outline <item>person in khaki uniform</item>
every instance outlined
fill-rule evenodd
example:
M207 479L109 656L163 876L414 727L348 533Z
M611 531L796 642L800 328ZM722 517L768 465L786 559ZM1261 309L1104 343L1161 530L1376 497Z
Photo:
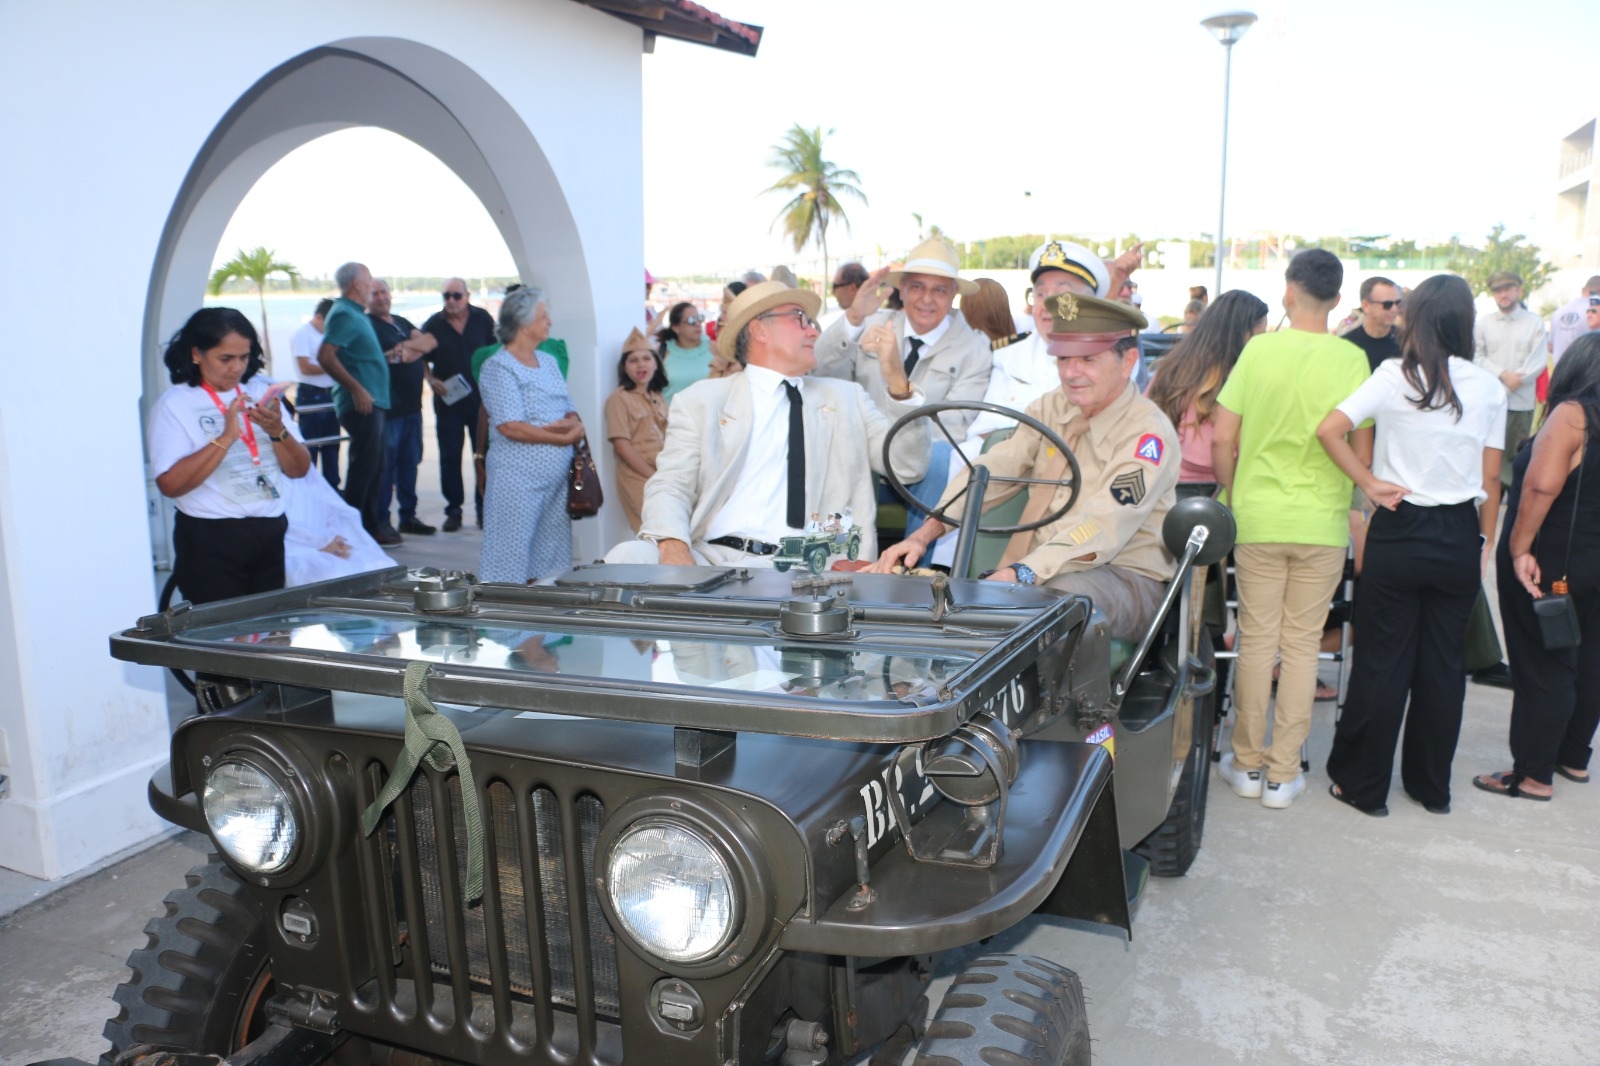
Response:
M1160 409L1140 395L1130 380L1139 356L1134 331L1147 321L1135 307L1090 296L1065 293L1047 299L1052 318L1048 352L1055 358L1062 386L1030 404L1026 413L1056 430L1074 451L1083 481L1075 506L1055 523L1014 537L992 579L1044 586L1091 596L1114 638L1136 640L1152 621L1175 563L1161 542L1160 526L1175 500L1180 456L1177 432ZM1070 477L1065 458L1036 431L1021 425L1011 437L975 460L997 476L1061 480ZM914 566L932 542L950 527L931 517L905 540L885 551L872 569L888 573L897 565ZM1049 491L1034 485L1023 518L1030 522L1057 508L1070 494L1070 483ZM984 509L1003 502L1023 487L1012 482L993 482ZM938 505L947 508L968 483L965 470L952 479ZM957 520L964 516L960 502L948 512Z

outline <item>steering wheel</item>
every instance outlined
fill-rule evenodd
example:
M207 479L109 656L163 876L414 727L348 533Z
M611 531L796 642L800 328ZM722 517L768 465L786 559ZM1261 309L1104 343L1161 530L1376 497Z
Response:
M1038 433L1064 456L1069 467L1071 490L1065 503L1034 521L1011 525L984 526L979 515L976 532L991 534L1010 534L1034 530L1055 523L1074 506L1081 488L1081 472L1077 460L1063 439L1055 430L1029 415L999 405L981 401L949 401L921 406L898 419L885 436L883 443L883 465L885 481L910 509L924 510L924 505L916 501L894 471L890 461L891 447L898 434L918 419L931 419L950 442L955 453L967 465L969 477L974 466L938 415L948 411L990 412L1012 419ZM1069 482L1046 478L1001 476L990 472L990 483L1009 483L1028 486L1043 485L1057 488ZM928 514L947 526L958 527L962 521L947 516L943 509L935 509ZM965 485L946 505L953 505L968 493Z

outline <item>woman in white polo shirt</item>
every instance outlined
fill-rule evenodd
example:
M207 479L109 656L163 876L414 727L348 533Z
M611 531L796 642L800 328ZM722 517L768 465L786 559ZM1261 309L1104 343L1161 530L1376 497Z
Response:
M1494 535L1500 499L1500 465L1507 406L1505 390L1494 376L1472 364L1474 307L1469 285L1457 276L1434 276L1416 287L1407 302L1400 357L1388 359L1319 425L1318 437L1331 458L1377 504L1370 526L1353 622L1360 639L1342 715L1327 764L1333 797L1369 815L1384 816L1396 745L1404 721L1400 779L1407 794L1431 813L1449 813L1451 765L1460 730L1466 680L1465 633ZM1371 419L1376 427L1372 470L1365 470L1344 435Z
M159 491L176 502L174 575L184 599L200 604L284 587L284 539L287 523L280 479L304 477L310 465L309 453L283 415L281 402L255 374L262 367L262 349L251 322L235 309L217 307L196 311L172 340L163 356L174 386L157 401L148 423L148 453Z

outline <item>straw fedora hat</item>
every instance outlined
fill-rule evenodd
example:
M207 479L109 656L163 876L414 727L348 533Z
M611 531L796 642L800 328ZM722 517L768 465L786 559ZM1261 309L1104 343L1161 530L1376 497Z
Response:
M814 320L821 311L821 297L810 290L792 288L777 281L767 281L748 287L730 304L724 324L719 331L715 354L726 360L733 360L737 337L749 322L764 313L778 307L797 304Z
M911 250L900 269L889 273L886 278L886 283L897 289L902 288L904 275L910 273L948 278L955 281L960 295L972 295L978 291L978 283L959 277L960 259L953 245L941 238L935 237L925 240Z
M624 355L637 351L644 351L655 352L655 345L635 325L624 342L621 350Z

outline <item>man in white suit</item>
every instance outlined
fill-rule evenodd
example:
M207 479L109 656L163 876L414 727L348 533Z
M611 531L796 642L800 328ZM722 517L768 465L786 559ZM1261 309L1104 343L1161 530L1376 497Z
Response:
M818 374L861 384L891 421L902 414L888 388L890 364L880 352L886 346L895 352L896 371L903 374L931 403L981 400L987 388L993 359L988 338L970 326L954 307L955 296L975 293L977 284L959 276L960 259L955 247L935 236L912 248L900 270L879 270L868 275L845 314L822 335L816 345ZM933 461L933 476L925 482L907 483L914 497L931 506L945 483L946 458ZM939 416L956 441L963 438L974 413L956 412ZM899 290L904 307L899 311L881 310L887 286ZM929 444L945 440L936 432Z
M816 367L817 315L822 303L816 294L767 281L744 290L731 304L717 343L718 354L744 364L744 372L696 383L675 396L656 474L646 483L639 540L615 546L605 558L614 563L769 565L783 535L802 533L810 516L850 511L864 528L863 555L875 555L873 472L882 470L882 443L890 422L857 383L806 376ZM907 482L922 478L929 444L925 422L899 435L892 458L896 474ZM910 385L893 348L884 349L886 391L899 412L920 406L923 396Z

